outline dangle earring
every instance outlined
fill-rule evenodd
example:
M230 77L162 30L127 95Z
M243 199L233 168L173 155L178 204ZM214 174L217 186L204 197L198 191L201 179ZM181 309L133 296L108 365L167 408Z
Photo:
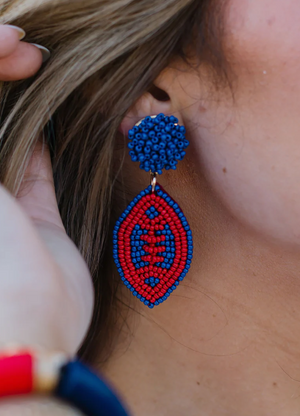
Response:
M178 205L157 182L157 175L162 174L162 169L176 169L177 162L183 159L189 142L185 137L185 127L179 125L177 117L160 114L156 116L148 116L137 123L128 133L131 160L140 162L140 167L151 174L151 184L137 195L117 221L113 233L113 254L115 263L122 280L135 296L147 306L152 308L166 300L184 278L191 264L193 249L192 233L183 212Z

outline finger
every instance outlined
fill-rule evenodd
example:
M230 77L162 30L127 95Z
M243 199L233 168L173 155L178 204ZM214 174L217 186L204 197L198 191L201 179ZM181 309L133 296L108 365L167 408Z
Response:
M42 64L43 59L42 52L35 46L31 44L24 42L19 42L17 47L15 51L10 55L5 58L0 59L0 81L12 81L24 79L28 78L32 76L38 71Z
M7 25L0 25L0 58L2 58L6 57L10 55L17 49L20 39L21 39L25 36L25 32L22 29L15 26Z
M73 330L68 332L68 338L70 342L70 347L77 349L81 343L89 326L92 314L94 302L94 295L91 277L87 266L76 246L67 235L61 219L57 203L55 192L50 154L48 146L40 139L36 145L25 172L25 176L18 193L16 197L18 202L36 227L37 231L63 273L63 279L71 297L66 303L71 308L76 311L76 325L73 325Z
M19 203L34 222L41 222L46 224L53 225L64 231L64 227L60 216L56 198L53 178L53 174L49 149L47 144L42 142L41 138L37 143L35 147L26 170L21 186L16 197Z
M0 183L0 275L1 279L0 302L0 344L9 340L19 341L26 345L30 339L33 343L49 348L57 348L73 354L77 351L87 331L92 314L93 306L93 290L88 268L77 250L75 245L71 243L66 234L56 228L45 225L35 227L26 214L9 192ZM10 318L3 321L3 315ZM64 309L58 309L62 304Z

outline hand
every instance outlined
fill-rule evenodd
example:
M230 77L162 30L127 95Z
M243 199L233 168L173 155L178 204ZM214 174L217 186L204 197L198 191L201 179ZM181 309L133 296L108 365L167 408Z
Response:
M37 72L41 65L43 60L43 53L46 54L44 48L40 49L32 44L20 41L25 36L25 32L21 29L13 26L5 25L0 25L0 81L14 81L28 78L32 76Z
M0 184L0 347L11 342L50 349L63 350L74 355L83 340L90 322L93 306L93 289L89 271L79 252L66 233L59 214L54 190L53 177L49 150L40 140L37 144L25 174L23 182L16 199ZM33 75L38 69L42 62L41 52L34 46L19 41L17 31L5 26L0 26L0 80L19 79ZM6 42L2 41L6 35Z

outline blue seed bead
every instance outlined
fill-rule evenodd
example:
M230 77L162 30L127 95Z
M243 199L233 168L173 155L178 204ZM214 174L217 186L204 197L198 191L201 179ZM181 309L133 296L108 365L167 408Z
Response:
M151 170L162 174L162 169L176 169L177 161L182 160L185 154L183 151L189 143L185 138L185 130L184 126L179 126L177 117L171 116L166 116L161 113L154 118L148 117L143 120L140 124L129 131L128 136L132 140L128 145L130 152L131 160L140 162L140 168L148 171ZM166 150L166 153L160 152L162 150ZM149 161L149 163L144 162Z

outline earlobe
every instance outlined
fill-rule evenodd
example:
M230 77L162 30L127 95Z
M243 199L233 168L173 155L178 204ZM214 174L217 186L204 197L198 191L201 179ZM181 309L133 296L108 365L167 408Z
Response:
M130 108L119 127L119 131L123 134L127 135L129 130L133 128L136 123L147 116L152 115L156 115L161 113L168 114L172 114L171 102L170 100L166 101L166 100L162 101L157 99L149 92L145 92L134 105Z

